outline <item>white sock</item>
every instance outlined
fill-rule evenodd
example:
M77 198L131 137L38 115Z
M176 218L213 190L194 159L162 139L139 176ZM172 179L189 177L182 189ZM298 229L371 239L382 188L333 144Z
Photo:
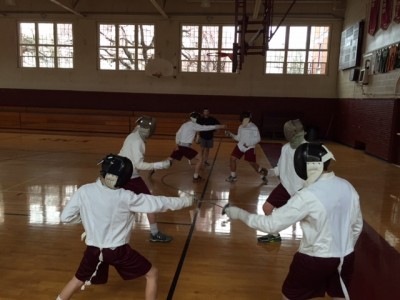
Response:
M57 300L62 300L60 296L58 295L56 299Z
M194 177L193 175L194 178L198 178L199 174L198 173L194 173Z
M152 235L156 235L158 232L158 228L157 223L153 224L150 224L150 230Z
M236 177L236 172L231 172L231 176L234 177Z

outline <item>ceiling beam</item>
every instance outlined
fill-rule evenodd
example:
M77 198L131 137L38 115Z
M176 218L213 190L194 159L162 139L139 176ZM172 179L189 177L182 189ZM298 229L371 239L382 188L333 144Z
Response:
M49 1L57 5L74 14L81 17L83 17L85 16L75 10L63 4L56 0L51 0Z
M78 4L80 0L75 0L72 5L72 8L76 9L75 8Z
M255 19L257 19L259 14L260 9L262 1L260 0L256 0L254 5L253 14L252 18Z
M167 19L169 18L168 16L158 3L156 0L150 0L150 1L157 10L163 17Z

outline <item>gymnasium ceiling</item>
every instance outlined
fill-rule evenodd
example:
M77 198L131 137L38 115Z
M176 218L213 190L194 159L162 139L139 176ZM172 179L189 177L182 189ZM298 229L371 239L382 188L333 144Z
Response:
M17 15L36 14L42 15L59 14L73 14L82 17L88 17L100 15L132 15L159 16L166 19L181 16L219 16L230 15L234 16L235 12L235 0L0 0L0 14L4 17ZM288 10L294 2L292 9L290 10L289 17L300 18L305 18L309 17L318 18L342 18L345 10L346 0L275 0L273 7L274 16L283 16ZM246 0L246 10L248 15L254 18L258 18L262 17L263 8L261 3L265 0Z

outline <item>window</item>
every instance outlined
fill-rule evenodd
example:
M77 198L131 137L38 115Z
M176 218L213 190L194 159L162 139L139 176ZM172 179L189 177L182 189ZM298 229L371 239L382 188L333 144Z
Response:
M329 27L325 26L281 26L278 28L272 27L273 36L269 43L269 47L266 56L266 74L327 74L328 51Z
M120 24L99 24L99 66L101 70L145 70L145 67L149 59L153 59L155 54L154 41L154 25Z
M235 30L234 26L217 26L183 25L181 28L181 72L199 72L222 73L232 73L232 52L234 40Z
M72 24L66 23L35 23L37 22L27 23L24 22L19 24L19 58L20 66L26 68L64 68L68 69L73 68L73 43Z

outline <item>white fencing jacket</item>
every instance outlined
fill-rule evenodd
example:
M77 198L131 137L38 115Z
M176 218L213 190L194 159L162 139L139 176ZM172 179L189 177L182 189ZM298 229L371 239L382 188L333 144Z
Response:
M279 176L280 181L291 197L298 191L303 188L304 184L304 180L302 179L296 174L294 166L294 154L296 150L290 147L290 143L286 143L282 148L280 156L276 167L273 169L275 176Z
M354 251L355 244L361 232L363 224L362 216L359 203L359 197L353 186L347 181L334 175L333 171L329 173L323 173L319 179L308 187L298 192L289 200L287 204L275 210L269 216L245 213L240 218L249 226L264 232L278 232L286 228L299 221L303 232L303 237L298 251L310 256L321 257L338 257L342 258Z
M86 244L100 248L114 248L128 243L129 241L134 219L134 212L149 213L180 209L191 205L192 201L191 197L175 197L155 196L143 194L136 194L132 192L121 188L114 190L103 185L99 179L96 182L84 185L75 192L61 213L61 222L76 222L81 220L86 233Z
M144 141L139 134L139 130L135 130L135 131L128 135L125 140L121 149L119 155L126 157L130 159L133 165L133 169L132 178L140 177L138 170L154 170L154 163L148 163L144 161L145 150L146 150Z
M181 125L181 126L178 131L177 131L175 140L177 145L183 145L188 146L193 143L195 136L198 131L205 131L214 130L220 127L218 126L220 125L202 125L195 123L190 120Z
M238 127L238 131L237 135L232 136L238 143L237 145L240 150L240 151L245 152L250 149L255 148L255 147L261 140L260 134L258 129L256 125L254 123L250 122L245 126L241 125Z

